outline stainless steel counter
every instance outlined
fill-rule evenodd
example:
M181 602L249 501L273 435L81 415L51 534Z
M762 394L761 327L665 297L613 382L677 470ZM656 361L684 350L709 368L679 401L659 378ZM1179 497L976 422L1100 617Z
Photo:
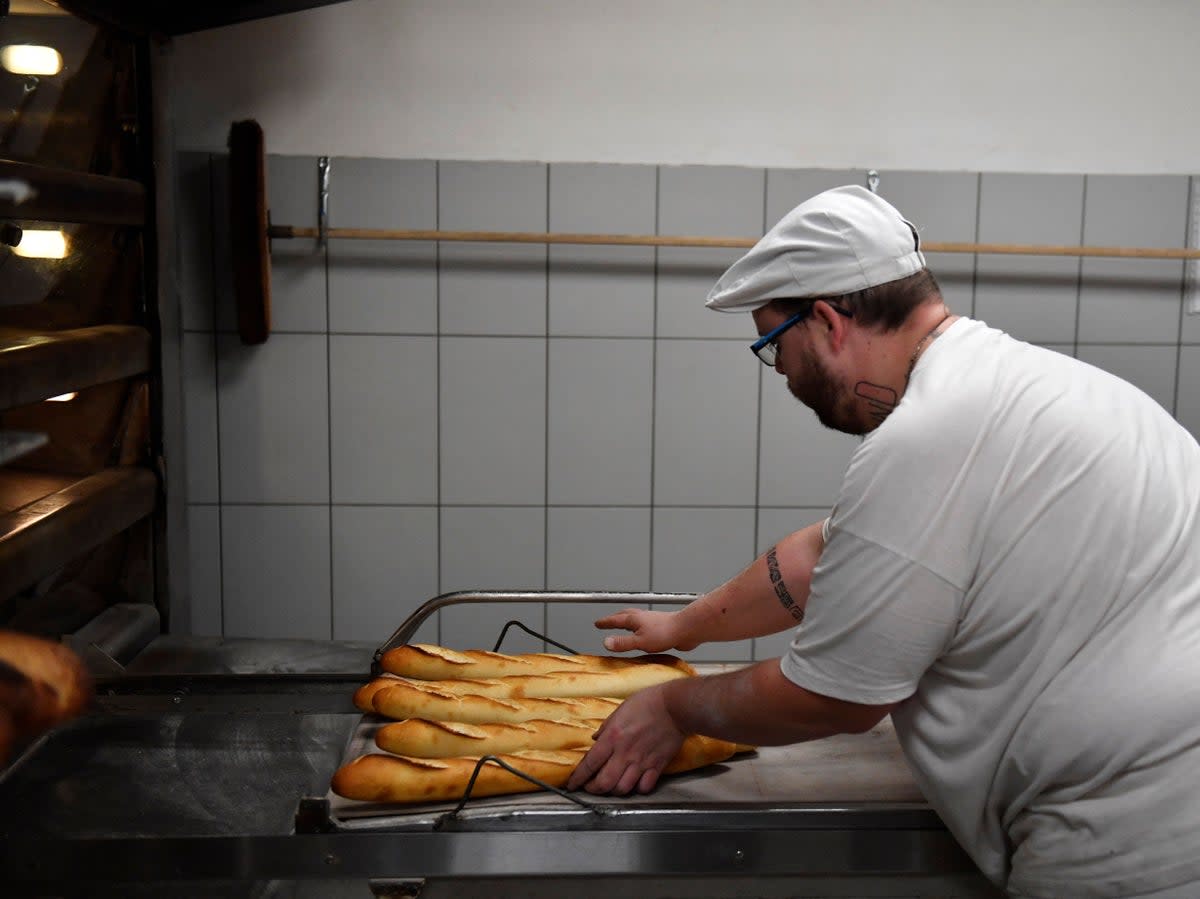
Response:
M852 802L796 800L785 805L697 799L687 805L606 803L596 812L559 799L497 814L439 816L416 827L365 830L339 826L328 814L327 785L360 718L349 700L355 686L367 677L374 648L363 644L161 638L142 653L121 678L102 682L94 711L37 744L0 779L0 879L18 895L155 895L168 884L176 895L246 896L411 895L417 883L432 897L441 885L454 884L452 895L499 894L519 883L522 896L567 878L576 897L609 894L630 879L670 885L665 895L803 895L806 884L825 883L822 895L888 895L886 883L904 883L907 896L918 883L933 884L942 896L992 896L937 817L920 802L871 801L867 783ZM841 884L859 883L856 893L831 892L829 877ZM854 750L831 743L834 758Z

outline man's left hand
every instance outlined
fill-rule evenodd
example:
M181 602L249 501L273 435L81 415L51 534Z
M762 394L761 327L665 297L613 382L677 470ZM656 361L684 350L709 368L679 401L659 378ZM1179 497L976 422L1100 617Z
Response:
M686 735L676 726L668 710L665 695L669 684L643 689L625 700L597 731L594 744L567 782L567 790L585 789L588 793L626 795L632 792L648 793L654 788L662 771L676 755Z

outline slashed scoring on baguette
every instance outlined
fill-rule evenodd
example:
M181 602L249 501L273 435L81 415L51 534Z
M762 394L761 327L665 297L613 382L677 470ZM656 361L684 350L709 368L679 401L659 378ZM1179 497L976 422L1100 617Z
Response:
M502 699L475 695L461 695L402 681L382 687L373 695L373 708L376 713L393 719L422 718L428 720L461 722L479 724L491 722L522 722L537 718L555 719L572 718L606 718L620 703L620 699L599 697Z
M460 799L478 762L478 757L428 759L370 754L351 761L335 772L332 782L333 791L344 798L367 801L403 803ZM587 750L581 748L555 751L533 750L497 755L502 761L555 787L563 787ZM680 773L724 761L733 755L735 744L706 737L690 736L663 773ZM540 787L488 761L482 767L471 794L480 797L538 791Z
M471 724L413 718L383 726L375 733L375 742L380 749L400 755L433 758L509 753L524 750L553 750L589 746L593 735L604 719L553 720L535 719L524 722Z
M517 674L542 674L561 671L614 671L648 663L674 667L694 676L694 669L681 659L668 655L650 655L630 658L579 654L575 655L546 653L507 654L484 650L457 651L430 644L406 644L394 648L383 654L379 662L385 671L406 677L427 680L470 678L491 678Z

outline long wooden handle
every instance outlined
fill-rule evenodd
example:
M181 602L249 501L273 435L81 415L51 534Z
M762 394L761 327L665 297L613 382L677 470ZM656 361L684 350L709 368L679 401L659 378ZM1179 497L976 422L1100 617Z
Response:
M324 236L331 239L473 242L673 247L725 248L748 249L757 242L757 238L736 238L652 235L417 230L347 228L329 228ZM1106 257L1177 260L1200 259L1200 249L1011 244L955 242L925 242L921 248L927 252L1078 257ZM268 236L273 239L316 238L321 236L318 228L273 225L268 228Z

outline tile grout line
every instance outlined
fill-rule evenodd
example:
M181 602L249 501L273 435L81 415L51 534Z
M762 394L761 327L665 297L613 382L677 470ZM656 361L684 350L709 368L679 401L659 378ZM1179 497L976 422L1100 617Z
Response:
M549 521L550 511L549 498L550 406L550 246L543 247L544 281L544 381L543 498L543 535L542 539L543 561L543 591L549 588L549 540L550 528ZM551 175L551 166L548 162L545 166L545 229L550 231ZM542 633L549 636L549 622L548 603L542 602ZM543 652L547 648L544 641L541 646Z
M1079 342L1082 312L1083 278L1083 257L1077 259L1075 287L1076 291L1074 333L1072 344L1073 348L1072 355L1077 359L1079 355ZM1081 205L1081 214L1079 228L1079 245L1083 246L1085 242L1088 204L1089 176L1084 173L1083 178Z
M333 382L330 279L330 274L328 240L321 246L325 301L325 325L327 424L327 464L328 472L327 487L328 493L327 516L328 535L329 639L335 639L336 600L333 502L334 498L333 483L334 474L333 469L334 438L333 433ZM321 214L318 207L318 219ZM327 175L332 173L327 169Z
M656 505L656 492L657 385L659 287L660 267L660 248L656 246L653 250L652 319L651 324L650 414L650 475L647 570L646 574L647 592L654 592L654 568ZM654 233L659 234L661 227L661 165L655 165Z
M213 332L211 346L213 357L213 383L215 422L215 434L217 442L216 464L217 470L217 549L219 632L225 637L225 581L223 540L224 510L221 456L219 349L217 327L216 276L216 230L215 189L213 173L213 154L208 154L209 208L209 226L210 272L209 299L212 307Z
M975 212L974 233L973 238L976 242L980 242L982 215L982 203L983 173L976 173L975 199L976 205ZM977 318L977 297L979 281L980 254L972 254L972 270L970 316L973 319Z
M435 266L435 369L434 373L435 391L435 526L436 530L435 551L435 593L440 596L443 591L442 582L442 546L443 536L442 503L442 393L441 374L442 340L441 290L442 280L441 251L442 245L440 241L434 244ZM434 159L434 226L436 231L441 229L440 204L440 161ZM442 631L442 615L439 609L434 623L435 641L440 644L444 643Z
M752 560L757 558L760 536L762 468L763 438L762 432L763 422L764 383L765 377L763 370L765 366L757 365L755 425L754 476L754 516L752 526ZM770 177L770 169L765 167L763 176L761 233L765 234L768 229L768 216ZM757 638L750 638L750 656L752 660L757 658Z
M1178 421L1183 372L1182 355L1186 308L1188 302L1189 284L1195 276L1198 263L1194 261L1184 261L1183 267L1178 318L1174 387L1171 414ZM1194 223L1193 207L1197 200L1194 176L1189 176L1185 212L1184 245L1190 247L1196 239L1193 229Z

